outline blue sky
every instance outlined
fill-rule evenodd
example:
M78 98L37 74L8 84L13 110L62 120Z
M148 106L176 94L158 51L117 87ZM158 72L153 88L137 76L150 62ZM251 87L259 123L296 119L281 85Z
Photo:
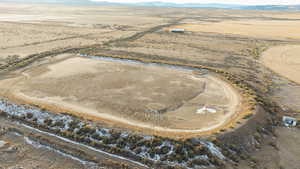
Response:
M104 1L113 2L124 3L131 2L129 3L142 2L159 1L164 2L183 3L216 3L229 4L233 4L252 5L291 5L300 4L300 0L90 0L93 1Z

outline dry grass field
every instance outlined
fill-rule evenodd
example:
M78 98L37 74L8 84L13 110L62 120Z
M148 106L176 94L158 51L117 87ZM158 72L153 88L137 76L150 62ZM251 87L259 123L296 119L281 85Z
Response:
M22 57L51 50L86 46L95 45L95 44L100 45L105 42L114 39L130 36L138 31L142 31L146 29L163 23L165 19L151 15L150 11L132 11L128 8L116 7L104 8L106 7L76 7L56 6L50 7L46 5L8 5L4 3L0 5L1 10L0 11L0 36L2 37L0 40L0 47L1 51L0 56L0 61L10 55L18 55ZM140 18L137 21L136 17Z
M296 82L300 85L300 74L299 76L300 70L300 59L299 55L300 51L300 46L294 45L296 46L290 45L286 46L280 46L272 48L266 51L262 56L262 60L264 64L276 72L282 75L283 76L285 76L291 80Z
M131 52L136 52L153 55L161 56L165 56L176 59L181 59L199 62L217 64L221 64L225 62L227 57L231 57L233 55L239 55L244 53L246 49L251 48L255 44L250 42L246 42L238 39L234 40L223 38L219 38L213 34L207 34L203 33L195 34L186 34L182 35L178 34L171 34L164 31L162 31L148 34L141 38L135 41L124 44L118 44L111 49L126 51Z
M286 78L287 79L276 80L281 81L280 83L285 86L280 89L276 95L276 96L280 101L284 108L289 107L299 112L300 108L300 86L296 84L300 84L300 77L299 75L300 71L299 66L300 68L299 45L284 45L280 46L276 46L269 49L265 51L262 55L261 59L260 59L262 63L276 73Z
M252 19L254 20L242 20L224 21L213 23L208 22L204 22L196 24L185 24L176 27L179 28L183 28L188 31L197 32L220 33L218 34L239 35L249 37L261 38L270 39L300 39L299 30L300 24L300 20L294 21L282 21L272 20L268 21L264 20Z

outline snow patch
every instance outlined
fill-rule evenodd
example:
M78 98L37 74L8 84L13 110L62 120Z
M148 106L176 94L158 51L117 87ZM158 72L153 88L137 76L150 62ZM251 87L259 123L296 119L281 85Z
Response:
M209 150L211 153L217 157L222 160L226 159L226 158L219 149L219 148L212 143L210 142L202 142Z
M49 146L43 145L35 141L34 141L27 137L24 137L25 142L28 144L32 145L34 147L39 149L40 148L44 148L51 151L55 152L63 156L79 162L84 165L89 165L91 167L96 167L96 164L94 163L83 160L80 159L76 157L69 154L67 154L59 150L53 148Z
M109 153L95 148L81 143L76 142L66 138L50 133L46 132L40 130L24 124L20 124L23 126L30 129L38 132L41 133L58 138L66 142L67 142L84 147L88 148L89 149L100 153L105 154L112 157L117 158L122 160L131 162L138 165L142 166L146 168L150 168L148 166L143 164L136 161L131 160L117 155L111 154Z
M7 143L7 142L0 140L0 148L4 147Z

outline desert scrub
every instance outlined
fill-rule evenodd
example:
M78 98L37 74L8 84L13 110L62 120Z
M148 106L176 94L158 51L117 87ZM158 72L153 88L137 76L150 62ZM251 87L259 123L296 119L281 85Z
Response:
M67 125L69 126L68 130L71 131L72 131L76 128L77 128L81 127L79 125L80 121L78 120L73 120Z
M211 164L209 159L214 157L210 150L206 145L202 144L200 140L196 139L180 140L174 140L166 138L153 136L146 136L135 133L126 132L116 129L105 128L90 121L83 121L76 117L65 114L55 114L36 108L23 107L21 106L5 103L3 108L0 100L0 110L4 112L3 109L8 111L0 114L7 114L7 116L11 118L44 131L49 132L98 149L111 153L119 155L138 161L144 162L150 166L156 164L158 159L162 162L157 164L157 165L185 167L190 161L202 157L207 161L206 164ZM197 166L198 165L189 163L191 165ZM6 110L5 106L9 106Z
M49 118L48 118L44 120L44 124L48 126L51 126L53 122L53 120Z
M19 61L20 60L20 56L18 55L9 55L5 60L6 64L9 64L7 65L13 64Z
M54 126L62 128L66 126L65 125L64 121L60 120L58 121L57 121L51 126L55 127Z
M254 115L252 114L251 113L246 115L242 118L244 119L248 119L252 117Z
M89 136L93 135L96 131L96 129L91 127L92 126L86 125L82 127L77 131L77 134L82 135L88 135Z
M255 132L253 136L255 140L256 140L259 144L262 140L261 141L262 137L260 133L256 132Z
M29 119L33 118L33 113L27 113L26 116L27 119Z

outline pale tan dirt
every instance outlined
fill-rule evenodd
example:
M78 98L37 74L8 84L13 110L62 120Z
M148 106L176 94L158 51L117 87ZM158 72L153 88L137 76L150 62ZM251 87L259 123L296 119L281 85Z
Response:
M7 143L2 147L0 147L0 168L8 169L13 168L18 168L31 169L35 168L52 169L86 169L90 168L88 165L84 165L77 161L62 155L52 150L47 149L43 147L39 148L27 143L23 136L11 132L0 136L0 141L4 141Z
M147 27L158 24L160 22L164 21L164 18L160 17L156 15L165 12L158 9L148 10L142 10L138 8L132 8L117 6L73 6L42 4L15 4L1 3L0 10L0 21L5 21L27 23L48 23L61 25L74 26L88 27L103 26L110 26L131 25L135 27ZM153 14L154 11L157 14Z
M83 27L77 27L58 26L54 25L34 24L10 23L12 22L2 22L0 26L1 34L2 38L1 39L1 49L3 50L17 47L38 45L37 44L49 43L53 41L72 40L77 38L83 40L82 44L86 43L88 40L92 41L97 42L97 38L102 37L99 35L107 33L112 31L111 30L105 29L95 29ZM99 43L102 39L98 39Z
M299 55L300 51L300 46L298 45L288 45L286 46L279 46L271 48L264 52L262 56L262 62L268 67L277 73L291 80L300 84L300 59Z
M277 12L271 12L270 14L270 12L263 14L262 15L262 16L275 18L284 19L295 19L299 20L300 19L300 15L299 12L294 11L292 12L281 12L275 11Z
M188 31L197 32L208 32L212 33L231 34L240 35L250 37L262 38L275 39L300 39L300 31L299 29L300 25L300 21L291 21L285 20L281 21L271 20L260 20L248 20L228 21L214 22L216 23L210 22L203 22L200 24L185 24L176 27L179 28L183 28Z
M160 32L148 34L141 38L135 41L128 42L124 45L117 46L111 49L126 51L131 52L137 52L152 55L164 56L172 58L189 60L194 61L199 61L205 63L219 63L224 64L226 57L243 53L245 49L251 47L250 41L243 41L228 39L214 35L204 34L206 33L192 34L187 33L185 34L176 34L170 33L167 29Z
M24 57L29 55L57 49L69 48L80 47L90 45L99 44L99 45L106 41L125 36L133 35L134 31L125 31L127 32L120 31L101 28L93 29L95 28L82 27L78 27L62 26L43 24L14 23L0 22L0 34L2 38L0 40L0 58L5 58L10 55L18 55Z
M127 168L146 168L130 161L126 161L114 156L87 148L88 147L81 146L72 143L65 140L36 131L1 117L0 118L0 169L14 169L18 168L27 169L96 169L108 169L125 168L121 166L127 166ZM4 146L1 146L1 142L3 142Z
M4 59L10 55L17 55L24 57L30 55L57 49L72 48L94 45L100 45L110 40L131 36L132 35L139 31L143 31L157 25L165 23L168 20L153 14L149 11L139 10L133 10L127 7L103 7L99 6L95 7L74 6L52 5L33 5L12 4L0 3L0 59Z
M73 57L60 62L47 65L41 65L33 67L21 73L18 77L11 79L7 79L0 82L1 93L7 95L13 95L17 98L26 100L35 104L47 105L51 107L59 107L72 111L79 112L83 115L96 117L122 124L159 131L176 132L206 132L220 127L229 121L238 112L240 104L240 98L236 91L230 85L214 76L209 74L203 75L197 75L190 71L157 66L133 64L99 60L77 57ZM211 113L197 114L196 111L204 106L215 109L217 113Z
M277 143L278 144L280 160L279 161L281 167L282 165L282 168L291 169L299 169L300 165L299 159L300 155L300 146L299 148L300 140L300 134L299 129L295 128L280 128L276 130L278 134L279 135Z

